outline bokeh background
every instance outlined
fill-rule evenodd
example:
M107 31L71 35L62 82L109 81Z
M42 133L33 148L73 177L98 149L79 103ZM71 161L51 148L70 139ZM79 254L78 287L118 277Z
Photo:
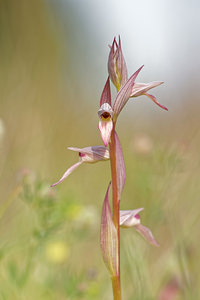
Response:
M99 133L97 112L101 93L107 76L107 56L114 36L121 35L123 50L130 76L144 63L144 68L138 78L139 83L160 80L166 82L152 92L160 102L168 107L168 112L162 110L143 96L129 101L120 116L117 129L123 149L125 159L127 178L121 202L121 209L145 208L141 215L142 223L151 228L161 247L156 248L146 243L133 229L121 231L121 259L123 300L165 300L200 299L199 287L200 281L199 231L200 227L200 107L199 100L200 36L199 1L175 0L110 1L74 0L39 0L29 1L0 0L0 192L0 300L15 299L65 299L69 300L112 299L112 291L108 273L102 260L99 243L101 208L110 177L109 162L82 166L61 185L51 189L50 184L56 181L68 167L77 161L77 155L67 150L68 146L83 147L102 144Z

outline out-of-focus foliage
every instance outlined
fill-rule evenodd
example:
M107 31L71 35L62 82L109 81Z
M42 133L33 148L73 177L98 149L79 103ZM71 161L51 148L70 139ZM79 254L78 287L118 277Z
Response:
M84 147L101 144L98 128L97 114L99 98L93 99L94 94L100 96L101 91L94 91L96 87L85 84L87 75L89 82L91 75L86 70L83 81L77 82L75 74L81 69L81 50L78 64L71 64L67 41L73 40L73 36L64 36L58 17L47 1L6 0L0 2L0 138L0 188L1 192L0 207L0 279L0 299L67 299L72 300L111 299L112 295L107 273L101 255L99 241L100 218L103 200L110 177L109 162L93 165L85 165L74 173L61 185L53 189L49 187L78 158L75 154L67 151L68 146ZM157 248L150 246L133 230L121 230L121 253L122 287L124 299L165 300L198 299L200 277L199 268L200 188L200 155L199 107L192 107L193 100L198 96L193 91L190 95L190 107L181 107L179 115L171 115L170 108L167 116L160 110L160 118L144 118L134 99L128 103L136 118L125 118L125 113L120 116L118 132L122 143L127 173L127 179L121 202L121 209L132 209L144 207L141 217L142 223L151 228L161 247ZM70 28L65 31L69 34Z

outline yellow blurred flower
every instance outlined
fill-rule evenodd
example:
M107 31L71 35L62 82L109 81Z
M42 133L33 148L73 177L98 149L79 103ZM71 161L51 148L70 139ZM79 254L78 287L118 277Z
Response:
M83 208L82 205L78 204L71 204L68 209L66 215L70 220L76 220L79 218L79 214L80 215Z
M65 262L68 259L69 255L70 252L69 247L66 243L58 241L59 242L51 242L46 245L45 253L46 255L47 260L53 263L57 264Z
M96 282L92 282L89 286L87 292L88 296L93 297L98 296L100 293L100 288L99 283L95 281Z

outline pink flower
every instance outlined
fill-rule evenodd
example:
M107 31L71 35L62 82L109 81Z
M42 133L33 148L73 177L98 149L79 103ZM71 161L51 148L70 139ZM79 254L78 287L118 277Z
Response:
M113 116L113 111L111 105L111 101L110 82L109 77L108 77L101 96L100 103L100 108L98 112L99 118L99 128L103 142L106 148L107 144L108 145L113 126L112 118Z
M112 108L111 100L110 85L109 76L108 78L105 85L101 96L100 103L100 108L98 112L99 118L99 128L104 145L107 146L109 142L111 134L113 127L113 122L116 122L116 120L119 114L131 95L133 88L135 80L142 67L136 71L122 87L117 94L113 107Z
M109 192L111 184L110 182L105 196L102 212L101 227L101 232L100 241L103 258L106 265L112 277L113 276L117 276L119 271L118 258L118 250L117 252L118 244L118 238L116 229L113 222L111 210L109 200ZM155 246L159 246L152 233L150 229L141 224L140 219L139 212L143 210L143 208L132 210L120 210L120 218L119 223L120 227L125 228L134 227L147 241Z
M79 148L70 147L67 149L74 151L79 152L79 161L75 164L70 167L64 174L59 181L51 185L51 187L55 186L60 183L72 173L77 167L83 163L95 163L100 161L104 161L109 159L109 151L106 147L102 146L91 146L93 147Z
M159 246L159 245L155 239L150 229L141 224L140 219L140 217L138 213L144 209L142 208L138 208L140 209L130 210L121 210L120 213L120 225L123 229L124 228L134 227L147 241L155 246Z
M103 90L100 101L100 108L98 112L99 118L99 128L104 145L107 146L110 140L111 133L113 129L113 125L116 121L118 116L127 102L129 98L138 96L145 95L151 99L155 103L163 109L168 110L167 108L159 103L153 95L147 93L147 91L163 83L162 81L157 82L143 83L135 83L136 78L143 67L142 65L128 80L128 74L126 65L124 57L122 52L120 36L119 37L119 41L117 44L115 37L110 50L108 61L108 71L109 75ZM113 106L111 102L110 79L117 89L118 93L117 94Z

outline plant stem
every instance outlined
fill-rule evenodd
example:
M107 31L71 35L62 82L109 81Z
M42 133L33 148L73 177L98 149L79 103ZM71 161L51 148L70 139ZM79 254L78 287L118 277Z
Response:
M121 296L120 281L120 276L118 277L113 277L112 280L113 294L114 300L121 300Z
M117 231L118 239L118 250L117 248L118 254L116 256L118 260L117 264L118 266L118 272L117 276L112 278L113 293L114 299L115 300L121 300L121 295L120 274L120 240L119 219L119 214L120 206L119 208L120 201L118 193L117 184L117 176L116 157L116 153L115 132L115 122L113 125L113 129L111 134L111 138L109 146L110 148L110 155L111 169L112 185L113 213L113 222L115 227Z

